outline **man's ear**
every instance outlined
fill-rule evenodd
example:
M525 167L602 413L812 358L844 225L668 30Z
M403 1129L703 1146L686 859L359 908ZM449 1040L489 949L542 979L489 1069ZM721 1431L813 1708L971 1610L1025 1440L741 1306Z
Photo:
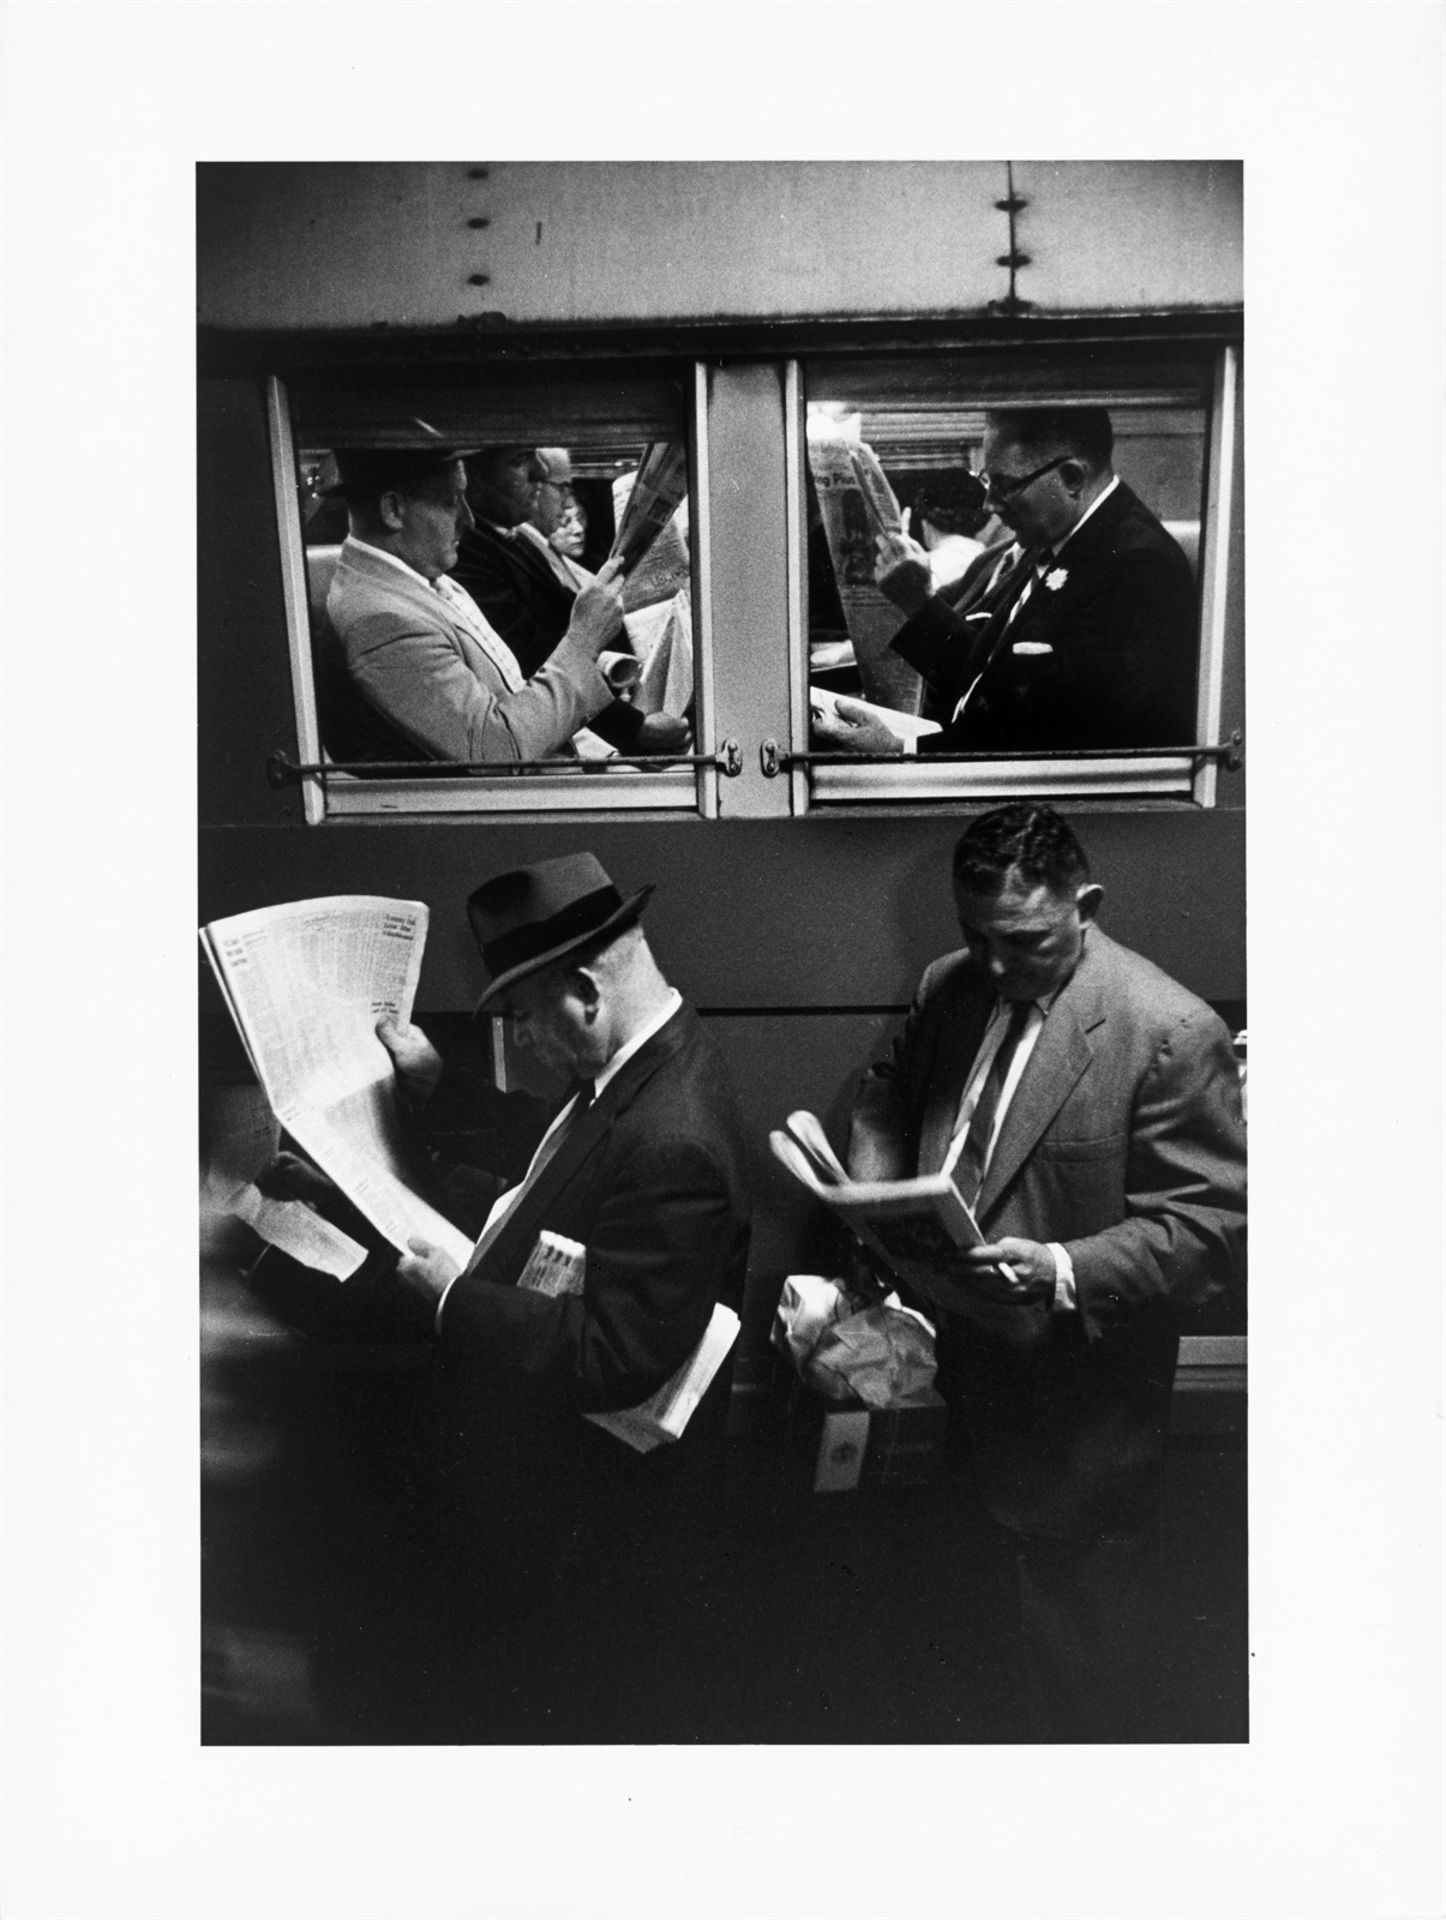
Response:
M405 496L398 490L389 490L380 495L378 501L378 515L384 527L390 532L401 531L405 520Z
M1076 895L1076 903L1081 921L1086 924L1092 923L1097 916L1104 896L1104 886L1094 883L1090 883L1080 888Z
M570 989L583 1008L584 1014L588 1019L595 1018L601 1003L601 994L598 976L594 970L586 966L578 966L569 970L569 983Z
M1082 493L1088 477L1084 464L1076 460L1066 460L1059 469L1060 479L1072 495Z

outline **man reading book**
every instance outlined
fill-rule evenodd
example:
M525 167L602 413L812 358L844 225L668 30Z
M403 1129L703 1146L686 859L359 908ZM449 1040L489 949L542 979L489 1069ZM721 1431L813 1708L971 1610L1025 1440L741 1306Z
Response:
M478 1010L503 1014L546 1064L570 1076L570 1090L520 1182L499 1199L466 1270L419 1240L397 1265L398 1281L427 1306L435 1332L452 1501L448 1527L465 1596L466 1636L492 1716L458 1731L564 1740L677 1737L688 1710L662 1695L685 1647L698 1685L708 1650L697 1641L712 1603L703 1549L713 1521L730 1374L722 1367L678 1442L641 1455L581 1416L638 1405L674 1374L704 1336L716 1301L739 1305L750 1233L741 1126L721 1060L698 1019L658 968L639 920L651 887L623 897L594 856L580 853L507 873L475 890L468 917L492 980ZM582 1244L586 1263L582 1292L553 1296L515 1284L544 1229ZM405 1089L424 1113L445 1070L424 1034L385 1021L378 1027Z
M963 946L929 966L893 1053L866 1072L855 1104L848 1161L855 1179L894 1179L951 1168L987 1240L950 1264L964 1295L959 1313L938 1312L940 1383L970 1450L960 1499L983 1502L987 1529L1016 1592L1027 1718L1012 1737L1095 1740L1161 1737L1152 1700L1159 1472L1183 1311L1220 1295L1239 1275L1244 1241L1244 1136L1236 1070L1228 1032L1212 1009L1096 926L1101 897L1075 834L1048 806L1026 802L990 811L970 825L955 849L952 883Z

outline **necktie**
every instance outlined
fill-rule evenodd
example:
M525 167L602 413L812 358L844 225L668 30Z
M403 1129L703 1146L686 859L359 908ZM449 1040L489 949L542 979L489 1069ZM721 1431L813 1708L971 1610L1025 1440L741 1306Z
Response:
M953 710L952 719L956 721L961 717L985 674L1004 648L1005 638L1014 619L1050 558L1048 550L1021 550L1013 565L1001 569L991 581L976 612L966 615L966 619L983 623L981 642L974 642L973 657L977 664ZM989 649L980 659L977 648L986 642Z
M956 1165L959 1186L968 1203L975 1204L983 1184L999 1103L1016 1052L1035 1007L1034 1001L1013 1003L1008 1025L991 1063L980 1091Z
M553 1127L540 1144L522 1181L512 1192L506 1202L488 1223L469 1260L465 1272L472 1273L491 1249L525 1197L533 1188L542 1173L593 1102L595 1088L590 1080L579 1083L572 1108L561 1121Z
M508 691L516 692L526 683L515 656L498 634L492 628L469 595L446 575L439 575L432 583L434 590L446 604L454 619L486 653L498 670Z

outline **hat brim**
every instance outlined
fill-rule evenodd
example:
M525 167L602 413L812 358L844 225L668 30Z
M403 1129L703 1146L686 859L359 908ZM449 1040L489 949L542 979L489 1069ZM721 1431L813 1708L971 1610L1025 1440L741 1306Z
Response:
M368 491L369 482L355 480L350 481L339 475L329 483L316 489L317 498L345 498L349 485L361 492ZM435 472L444 473L454 462L470 460L486 449L478 448L447 449L445 457L438 455ZM427 448L397 448L399 454L426 452ZM389 488L385 482L380 484L380 490L385 491Z
M474 1007L474 1017L499 995L518 980L547 967L567 954L597 941L611 932L620 932L639 918L644 906L654 890L654 884L648 884L629 897L600 924L505 971L490 983Z

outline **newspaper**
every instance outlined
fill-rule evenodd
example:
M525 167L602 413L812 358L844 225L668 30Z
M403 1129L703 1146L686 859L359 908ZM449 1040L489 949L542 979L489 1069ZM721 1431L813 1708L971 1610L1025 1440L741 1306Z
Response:
M838 418L810 408L807 424L808 454L844 617L853 644L866 698L882 706L918 714L923 688L921 677L889 648L905 617L875 586L876 538L881 530L896 530L902 521L898 505L874 453L860 439L858 414Z
M852 1231L913 1289L952 1311L998 1321L998 1309L981 1316L979 1304L963 1282L950 1276L959 1252L988 1242L951 1174L943 1172L893 1181L855 1182L838 1159L816 1117L806 1112L790 1113L783 1129L770 1132L770 1147L789 1172L842 1218ZM1013 1281L1011 1270L1000 1262L1000 1271ZM1014 1315L1022 1310L1010 1307L1004 1311Z
M635 474L622 476L614 484L617 527L609 557L622 556L626 581L623 598L625 612L659 600L670 600L689 574L688 550L679 530L671 524L679 505L686 499L688 478L686 445L679 441L649 443ZM660 540L666 528L672 538ZM650 552L657 544L656 560ZM641 567L647 555L647 570Z
M736 1312L720 1303L715 1303L707 1330L697 1347L676 1373L646 1401L631 1409L587 1414L583 1417L608 1431L638 1451L647 1452L681 1437L692 1415L737 1338L740 1322ZM586 1249L581 1244L548 1230L542 1231L516 1284L554 1297L583 1294L586 1284Z
M856 718L870 718L884 721L901 740L916 739L942 730L939 722L884 707L847 695L839 695L830 690L811 685L809 691L810 710L815 716L825 714L837 717L841 707Z
M404 1024L410 1019L428 923L425 904L366 896L339 896L282 905L219 920L200 930L201 942L275 1118L391 1245L404 1252L413 1235L440 1247L462 1267L471 1253L471 1240L413 1191L391 1057L375 1035L376 1021L387 1012Z

